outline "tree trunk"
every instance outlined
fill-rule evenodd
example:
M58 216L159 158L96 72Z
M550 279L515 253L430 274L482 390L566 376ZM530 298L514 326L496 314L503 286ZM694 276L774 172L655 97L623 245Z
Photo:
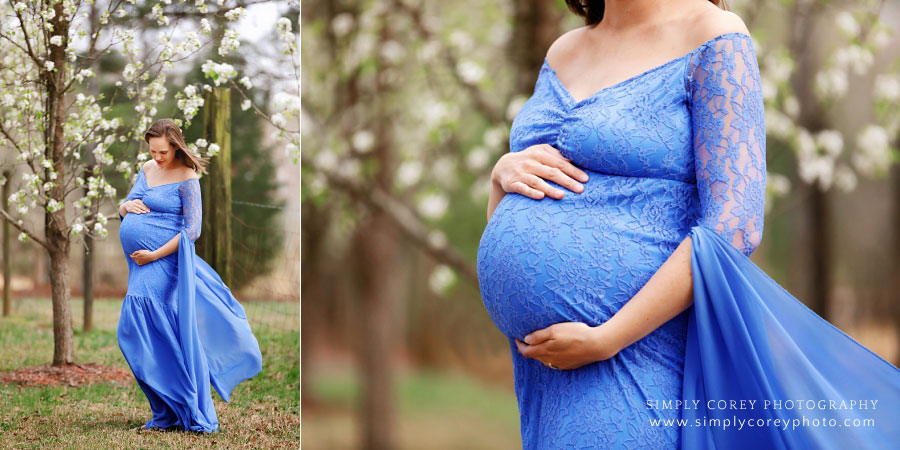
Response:
M809 204L812 225L811 234L811 244L810 248L812 268L810 308L822 317L826 319L830 317L830 309L829 288L831 284L831 250L829 237L831 225L829 213L828 194L820 190L817 186L813 186L812 194Z
M54 348L53 365L57 366L74 363L72 321L68 272L69 235L65 211L65 185L60 182L50 188L49 196L62 204L58 210L45 212L45 232L51 264L50 274L53 310ZM47 91L47 108L49 123L45 136L46 148L46 156L52 163L58 180L66 180L64 147L65 93L60 89L64 86L66 67L65 48L61 46L50 46L50 59L55 64L55 71L46 73L43 80ZM51 21L53 28L52 34L64 36L68 34L69 24L63 9L63 3L59 2L54 6L55 16ZM44 179L51 178L45 175Z
M892 288L890 291L893 298L888 298L888 307L893 314L895 327L898 332L898 338L900 338L900 305L897 301L900 290L900 234L894 232L891 237L893 246L892 259L891 284L887 287ZM893 175L892 179L893 195L893 212L892 222L895 227L900 223L900 166L894 164L891 169ZM900 354L897 354L893 362L895 366L900 366Z
M3 304L2 313L3 317L9 316L11 307L10 303L11 281L10 241L10 224L4 220L2 222L2 239L3 255L2 253L3 265L2 269L4 286L3 289ZM3 174L7 181L2 188L2 196L0 199L9 199L9 189L11 172L7 169ZM0 205L5 204L5 200L0 200Z
M54 350L53 365L58 366L74 363L73 344L72 317L70 303L70 295L68 283L68 247L64 250L57 250L50 252L51 268L50 274L53 310Z
M809 224L808 229L794 228L795 237L794 242L804 242L809 234L809 247L799 250L807 254L802 259L809 262L807 284L800 294L810 308L828 321L829 317L831 271L833 264L829 238L830 222L828 211L828 197L815 182L809 186L810 198L805 207L800 209L800 213L807 216L800 221ZM792 85L801 106L797 123L813 134L830 127L809 80L813 79L821 63L817 60L813 50L815 25L821 14L821 8L810 8L796 4L792 11L792 21L795 25L792 29L790 44L791 53L797 55L797 66L791 78Z
M557 37L561 34L560 27L561 14L552 0L518 0L512 2L513 14L513 35L509 42L509 51L511 62L516 69L515 93L529 93L533 90L539 70L546 52Z
M383 450L393 448L393 435L394 423L392 407L393 390L391 372L391 350L393 346L393 318L391 313L394 294L391 267L395 264L396 242L395 232L389 219L381 213L374 213L369 220L360 225L356 233L356 246L362 276L363 316L363 341L361 359L363 372L362 427L364 448L368 450Z
M88 235L84 235L84 246L82 276L83 306L83 332L88 332L92 330L93 314L93 301L94 297L93 290L93 274L94 270L93 259L93 248L94 250L93 239Z

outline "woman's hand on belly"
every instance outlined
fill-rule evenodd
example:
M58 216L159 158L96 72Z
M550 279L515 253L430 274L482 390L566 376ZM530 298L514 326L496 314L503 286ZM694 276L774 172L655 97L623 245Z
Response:
M157 260L159 259L156 252L143 249L141 250L137 250L131 253L130 257L139 265L143 265Z
M130 213L142 214L149 213L150 209L143 203L141 199L135 199L124 202L122 205L127 212Z
M575 166L556 149L546 144L537 144L519 152L511 152L502 156L495 165L491 175L492 181L505 192L515 192L537 200L541 199L546 195L559 199L564 198L564 191L553 187L543 180L550 180L576 193L580 193L585 189L577 180L585 182L589 179L587 174Z
M584 192L584 187L574 179L576 178L582 182L588 182L588 175L575 166L556 149L546 144L537 144L519 152L511 152L502 156L495 165L491 174L491 185L487 213L488 221L506 193L513 192L537 200L543 199L545 195L549 195L553 198L560 199L564 198L564 192L549 185L545 180L550 180L577 193Z
M581 322L561 322L531 333L524 338L525 342L515 339L518 350L525 357L535 359L546 365L551 364L559 369L574 369L598 361L602 361L610 358L617 354L622 348L617 337L609 327L604 327L605 323L595 327L590 326Z

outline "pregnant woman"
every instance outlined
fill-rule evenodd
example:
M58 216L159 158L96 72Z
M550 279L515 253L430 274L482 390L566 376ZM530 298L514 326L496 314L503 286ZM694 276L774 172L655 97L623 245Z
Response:
M186 147L180 129L172 120L164 119L154 122L145 135L152 157L141 169L127 199L119 208L121 223L119 235L129 268L128 289L122 307L117 332L119 346L137 381L150 403L153 418L135 430L156 430L175 429L205 433L217 431L219 426L211 395L210 382L226 403L236 385L261 372L261 355L257 341L250 328L244 310L218 275L206 262L195 254L194 243L200 235L202 207L197 171L205 172L206 161L196 156Z
M478 249L478 277L486 311L509 340L524 449L890 448L900 441L900 371L815 314L779 286L748 259L762 239L766 172L764 110L754 45L742 19L707 0L567 0L569 8L586 19L587 26L565 33L548 49L532 95L515 118L510 133L510 150L495 165L486 226Z

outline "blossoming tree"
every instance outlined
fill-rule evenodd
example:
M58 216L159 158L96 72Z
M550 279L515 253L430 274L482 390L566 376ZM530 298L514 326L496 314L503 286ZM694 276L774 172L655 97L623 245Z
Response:
M157 116L156 106L168 95L164 80L178 62L186 60L213 41L218 43L218 55L223 58L240 46L236 30L226 29L218 40L207 17L224 16L228 22L239 20L250 3L220 0L207 4L205 0L189 2L118 0L99 2L68 0L0 2L0 148L4 155L14 154L16 176L0 179L0 184L12 183L12 193L0 208L0 217L18 229L20 241L32 240L48 251L53 310L54 366L74 363L69 286L68 255L74 236L106 237L108 214L114 215L118 192L106 179L106 173L116 172L131 180L140 164L148 158L146 152L125 151L139 158L116 160L109 148L115 144L136 148L143 140L143 132ZM92 60L110 52L120 52L127 61L112 97L84 95L85 82L96 75L89 67ZM201 93L212 85L191 86L175 96L188 124L203 103ZM203 72L217 86L238 75L228 65L207 60ZM288 150L299 154L299 137L292 139L294 132L284 128L292 110L284 105L284 111L266 119L280 123L281 136L295 143ZM111 109L120 95L126 95L134 104L135 118L111 117ZM153 45L144 49L138 37L146 20L158 24ZM283 18L277 25L285 43L285 54L292 55L297 44L291 40L290 20ZM44 212L43 233L23 219L32 209ZM188 145L193 151L215 156L218 145L199 141ZM94 29L87 18L92 14L99 14ZM246 90L253 86L247 77L241 83Z

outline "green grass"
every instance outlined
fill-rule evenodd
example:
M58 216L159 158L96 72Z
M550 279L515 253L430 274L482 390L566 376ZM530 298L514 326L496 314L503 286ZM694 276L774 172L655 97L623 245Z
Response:
M518 411L514 393L501 387L488 385L464 374L418 370L396 372L394 381L395 421L395 440L399 449L510 449L521 448ZM357 410L361 388L357 375L348 367L320 367L305 373L318 406L303 411L303 448L308 450L327 449L348 449L359 448L359 419Z
M140 425L150 418L149 403L135 382L122 387L111 383L72 387L25 387L13 384L0 384L0 448L201 448L297 448L300 436L299 399L299 304L248 303L244 305L263 355L263 372L242 383L233 391L231 403L224 402L212 391L221 431L208 436L188 433L135 433L129 429ZM12 316L0 319L0 369L6 371L31 366L48 364L52 359L53 344L50 300L46 299L24 299L15 302ZM75 360L82 363L96 363L128 369L117 343L115 333L121 304L120 300L95 301L94 310L94 331L85 334L80 332L81 302L73 299L72 306L75 318Z

